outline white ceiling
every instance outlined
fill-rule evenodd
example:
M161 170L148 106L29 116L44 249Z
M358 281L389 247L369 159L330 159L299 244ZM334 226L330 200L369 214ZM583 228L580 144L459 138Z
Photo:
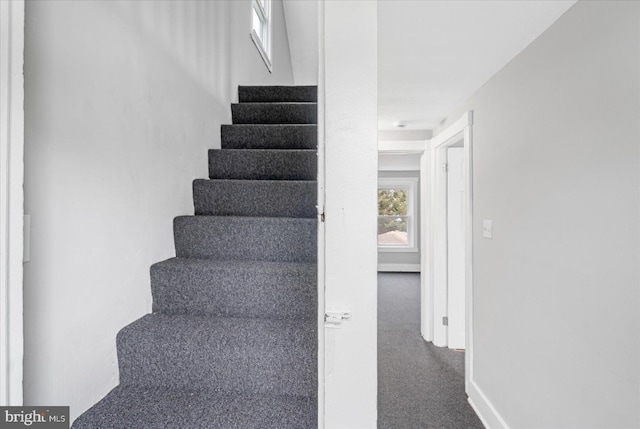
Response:
M407 129L432 129L444 119L446 115L461 104L562 15L576 1L554 0L454 0L379 0L378 18L379 130L393 129L393 123L398 120L407 121Z

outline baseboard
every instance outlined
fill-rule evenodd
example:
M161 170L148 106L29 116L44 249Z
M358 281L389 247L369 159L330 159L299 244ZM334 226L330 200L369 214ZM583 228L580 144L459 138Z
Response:
M420 264L378 264L378 272L420 272L421 268Z
M508 425L500 415L492 404L473 380L469 384L468 399L469 403L476 413L485 427L488 429L509 429Z

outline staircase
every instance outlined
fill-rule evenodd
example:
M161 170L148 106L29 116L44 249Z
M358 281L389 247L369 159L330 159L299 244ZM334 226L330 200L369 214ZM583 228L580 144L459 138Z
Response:
M116 336L121 383L74 422L72 429L148 429L152 428L207 429L296 429L317 427L317 301L316 235L317 113L315 87L241 87L239 91L239 103L231 105L233 125L222 125L222 149L209 151L209 180L194 180L193 185L195 215L177 217L174 221L176 257L153 265L151 269L153 312L125 327Z

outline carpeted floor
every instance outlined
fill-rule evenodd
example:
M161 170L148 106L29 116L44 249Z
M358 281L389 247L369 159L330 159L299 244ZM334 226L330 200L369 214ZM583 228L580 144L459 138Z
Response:
M378 281L378 429L483 429L482 424L468 403L464 389L464 353L438 347L424 341L420 334L420 308L419 273L379 273Z

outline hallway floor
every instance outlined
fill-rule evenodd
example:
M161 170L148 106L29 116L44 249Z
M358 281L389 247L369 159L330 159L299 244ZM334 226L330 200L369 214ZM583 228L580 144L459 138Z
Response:
M420 334L420 277L418 273L378 273L378 429L483 429L482 424L468 403L464 390L464 353L437 347L424 341Z

